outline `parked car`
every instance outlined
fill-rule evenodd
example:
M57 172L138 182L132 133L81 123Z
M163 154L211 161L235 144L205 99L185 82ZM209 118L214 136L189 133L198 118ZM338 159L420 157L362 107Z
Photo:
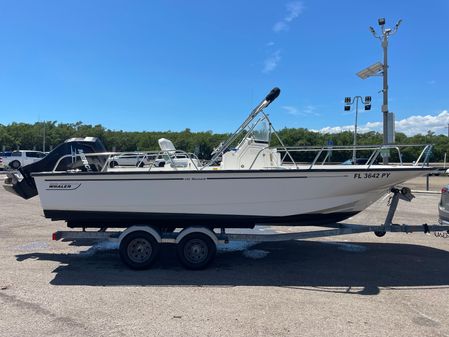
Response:
M5 163L7 159L7 157L10 157L12 152L10 151L6 151L4 152L0 152L0 170L4 170L5 167Z
M200 167L200 162L194 154L189 154L178 153L174 154L166 154L160 155L154 162L155 167L163 167L166 165L173 167L187 167L192 166L192 168L196 167L196 168Z
M13 169L18 169L19 167L27 165L35 162L45 157L45 153L37 151L27 150L18 150L11 152L11 156L2 157L3 164L5 167L8 166Z
M445 185L441 190L441 196L439 206L439 219L443 221L448 221L449 223L449 185Z
M149 163L149 158L144 155L146 154L142 153L125 153L114 156L109 164L111 168L117 166L136 166L144 164L144 165Z

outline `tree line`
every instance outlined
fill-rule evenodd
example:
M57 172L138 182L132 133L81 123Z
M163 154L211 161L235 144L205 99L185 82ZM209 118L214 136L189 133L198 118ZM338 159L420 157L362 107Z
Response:
M59 123L55 120L31 124L25 123L12 123L8 125L0 125L0 150L30 149L43 151L45 138L45 150L48 151L69 138L90 136L100 138L108 150L120 152L131 151L150 151L159 149L158 138L169 138L178 149L197 154L199 158L209 159L211 153L216 146L230 135L210 132L192 132L189 128L179 132L171 131L150 131L142 132L110 130L101 125L88 125L81 122L71 123ZM348 131L332 134L319 133L302 128L286 128L277 131L285 146L325 146L329 144L336 146L353 145L353 132ZM449 151L449 137L442 135L436 135L430 131L425 134L420 134L409 137L402 133L396 133L396 144L434 144L431 156L431 161L439 162L444 160L445 153ZM374 131L357 135L357 145L369 145L382 144L382 134ZM413 161L420 150L411 148L405 151L403 155L403 161ZM334 154L333 160L337 161L351 158L351 153L338 155ZM271 145L280 146L279 141L273 137ZM366 155L361 152L358 157Z

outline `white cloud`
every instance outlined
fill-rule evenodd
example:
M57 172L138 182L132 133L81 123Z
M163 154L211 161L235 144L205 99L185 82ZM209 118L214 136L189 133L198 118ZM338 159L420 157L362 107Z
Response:
M282 106L281 108L285 110L288 114L296 116L300 114L297 108L292 106Z
M396 121L395 125L397 131L406 133L407 134L416 134L420 133L425 134L429 130L436 133L445 133L445 129L448 125L449 121L449 113L446 109L439 114L435 116L430 115L422 116L412 116L402 120Z
M290 22L294 20L296 18L303 12L304 8L303 3L298 1L296 2L292 2L287 4L286 6L288 14L287 15L284 19L285 21Z
M283 19L275 23L273 27L273 31L277 33L283 31L289 31L289 24L299 16L303 11L304 7L302 1L294 1L286 4L286 13ZM281 59L280 50L277 50L264 60L264 67L262 71L264 73L268 73L274 70L278 65ZM275 44L272 40L266 44L266 48L272 49Z
M282 106L281 108L285 110L286 113L295 116L306 116L311 115L316 116L320 115L316 112L316 107L312 105L307 105L305 108L301 109L299 109L293 106Z
M303 12L304 8L303 3L299 1L296 1L294 2L287 3L286 8L287 12L284 18L281 20L275 23L273 27L273 31L277 33L282 31L286 31L290 28L288 24L294 20Z
M284 31L288 30L288 26L284 21L280 21L276 23L275 24L273 27L273 31L277 33L278 32Z
M310 115L319 116L319 115L316 111L317 108L314 106L312 105L308 105L303 109L303 113L306 115Z
M449 123L449 113L447 109L436 115L430 115L420 116L422 115L411 116L395 122L395 126L396 132L402 132L409 136L417 134L426 134L429 130L437 134L443 134L447 133L447 127ZM382 122L370 122L358 126L358 132L363 133L371 131L382 131ZM326 127L319 130L312 130L323 133L338 133L344 131L354 131L354 125L347 125L345 126Z
M270 55L270 56L265 59L264 63L264 67L262 71L264 73L268 73L274 70L278 65L281 59L281 51L279 50L277 50Z

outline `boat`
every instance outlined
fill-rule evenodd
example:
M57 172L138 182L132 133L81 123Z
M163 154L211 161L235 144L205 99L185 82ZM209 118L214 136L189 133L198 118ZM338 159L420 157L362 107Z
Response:
M33 166L24 166L17 171L9 173L4 188L26 199L38 194L45 217L55 221L64 220L70 228L123 228L138 225L149 225L165 230L195 226L206 226L210 228L252 228L257 225L284 225L293 226L334 224L355 215L389 192L391 188L410 179L427 174L433 169L427 165L432 145L420 145L423 149L413 164L402 163L401 145L357 146L356 153L368 159L361 165L332 164L329 160L333 153L341 151L353 154L353 146L289 147L284 145L264 110L278 97L280 90L275 87L251 112L247 118L228 139L217 147L209 161L201 162L189 154L175 148L164 141L160 151L146 153L148 165L133 167L122 167L110 164L119 154L107 152L97 138L70 139ZM395 152L398 164L379 164L378 158L387 155L392 157ZM269 147L273 136L278 141L280 147ZM175 158L183 158L184 165L176 165ZM309 163L304 162L304 158L311 159ZM160 158L165 158L162 166Z

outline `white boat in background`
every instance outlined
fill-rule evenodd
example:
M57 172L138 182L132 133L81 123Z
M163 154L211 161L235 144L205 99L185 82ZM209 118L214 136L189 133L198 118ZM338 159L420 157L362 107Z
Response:
M279 95L280 90L275 88L251 113L245 121L230 138L216 149L210 162L202 163L192 155L176 149L165 140L160 142L161 151L145 153L143 167L122 167L110 164L119 154L102 151L97 139L81 139L68 141L63 150L67 152L61 156L61 150L47 156L46 169L35 167L23 167L19 173L9 174L6 188L26 198L39 194L45 217L55 220L65 220L69 227L96 228L128 227L139 224L163 228L180 228L196 225L206 226L212 228L253 227L258 224L283 225L311 225L335 223L350 217L362 211L389 191L392 187L412 178L427 174L433 169L427 166L431 145L422 145L423 149L413 165L402 164L401 149L406 146L393 145L381 146L359 146L356 151L368 159L365 165L329 165L329 157L337 151L345 151L351 155L354 147L285 147L273 128L268 116L263 110ZM394 151L398 159L398 165L377 165L377 158L388 151L392 157ZM269 147L270 141L274 135L281 146L277 148ZM306 164L304 158L312 160Z

